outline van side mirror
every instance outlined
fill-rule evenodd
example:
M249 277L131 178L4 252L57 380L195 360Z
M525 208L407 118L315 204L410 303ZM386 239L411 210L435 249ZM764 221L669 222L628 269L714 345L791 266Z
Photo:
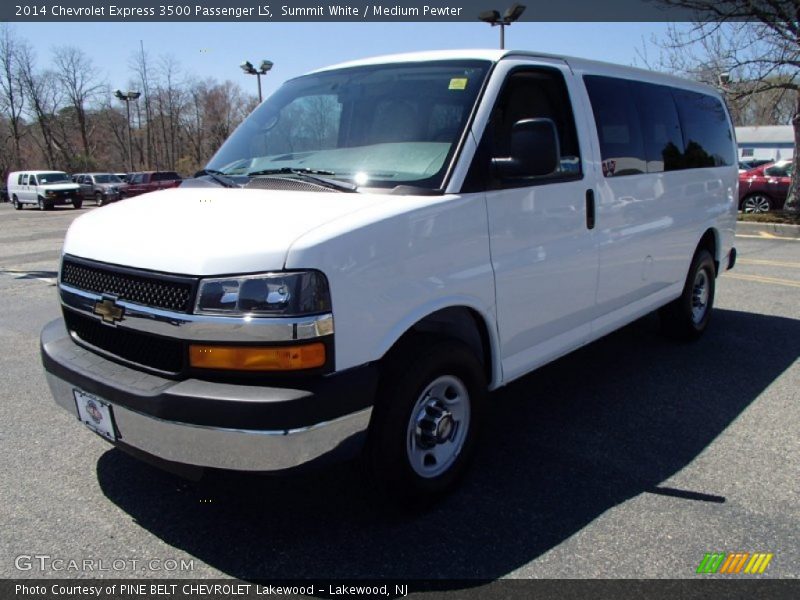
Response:
M545 117L519 120L513 125L511 133L511 156L492 158L492 164L496 175L501 178L516 178L542 176L554 173L558 169L560 158L560 151L557 130L554 121Z

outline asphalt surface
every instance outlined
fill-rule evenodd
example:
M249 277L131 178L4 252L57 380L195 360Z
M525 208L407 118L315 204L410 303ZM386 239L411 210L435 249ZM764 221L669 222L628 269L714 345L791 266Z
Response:
M354 464L339 465L317 472L280 477L216 474L195 484L131 459L87 430L51 401L38 356L38 334L44 324L60 314L54 284L63 232L74 217L96 208L15 211L6 203L0 207L0 331L3 384L0 388L0 460L4 483L0 488L0 577L108 577L371 578L692 578L705 552L769 552L775 555L763 577L800 577L800 437L800 364L800 240L751 232L737 239L740 263L718 281L716 309L710 329L701 341L687 345L664 340L652 315L495 393L478 457L462 486L441 503L419 512L392 508L370 490ZM94 561L95 570L53 569L53 559ZM170 560L192 561L192 570L176 570ZM37 554L51 559L17 559Z

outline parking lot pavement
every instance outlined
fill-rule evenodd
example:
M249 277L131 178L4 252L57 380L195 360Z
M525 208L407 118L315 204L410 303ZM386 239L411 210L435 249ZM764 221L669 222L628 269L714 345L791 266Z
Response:
M460 489L436 506L415 513L391 508L369 490L354 465L341 465L311 473L272 477L216 473L194 484L131 459L86 430L51 401L38 359L38 332L59 312L54 283L61 236L75 214L97 209L16 212L0 204L0 285L4 307L0 319L4 384L0 390L0 436L4 451L0 462L7 484L0 487L0 577L92 576L318 578L353 577L448 578L631 577L692 578L705 552L769 552L775 555L763 577L800 577L800 505L798 501L800 390L800 243L773 239L738 238L739 265L718 280L717 305L711 328L698 344L679 344L662 339L651 315L495 393L476 462ZM126 570L100 572L19 571L15 557L37 553L65 559L126 559ZM163 560L191 561L191 570L165 570Z

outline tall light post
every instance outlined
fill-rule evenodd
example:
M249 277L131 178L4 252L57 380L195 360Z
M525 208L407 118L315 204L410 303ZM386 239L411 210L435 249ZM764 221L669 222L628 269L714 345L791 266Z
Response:
M128 152L129 172L133 172L132 137L132 133L130 115L130 102L136 100L140 97L141 93L137 91L131 91L123 92L120 90L116 90L114 95L126 104L127 123L128 135Z
M527 7L516 3L507 9L501 17L500 13L496 10L491 10L480 13L479 18L480 20L490 24L492 27L496 26L500 26L500 48L505 49L505 40L504 31L505 27L518 20Z
M271 70L273 66L273 62L266 60L262 60L257 70L248 60L240 64L240 67L245 74L256 75L258 82L258 90L259 104L262 100L261 76L267 74L267 72Z

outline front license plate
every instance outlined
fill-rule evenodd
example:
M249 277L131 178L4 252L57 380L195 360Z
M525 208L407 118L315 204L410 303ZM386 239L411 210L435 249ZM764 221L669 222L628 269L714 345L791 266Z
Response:
M116 440L112 411L111 407L108 403L93 395L78 389L73 389L79 420L95 432L112 441Z

